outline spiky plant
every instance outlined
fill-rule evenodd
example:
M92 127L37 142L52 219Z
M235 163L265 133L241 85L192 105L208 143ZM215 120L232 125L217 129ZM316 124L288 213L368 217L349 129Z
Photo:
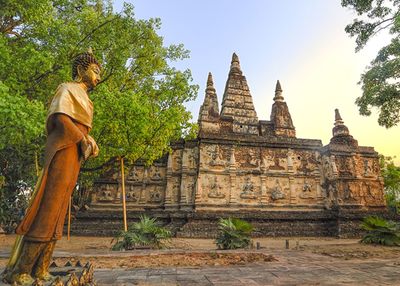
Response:
M128 227L128 231L120 231L116 237L112 240L112 244L115 240L115 244L112 246L112 250L119 250L126 249L124 250L134 249L140 247L147 246L153 248L162 248L166 246L166 243L168 243L172 235L170 231L165 228L158 225L156 218L150 218L143 214L138 222L132 224Z
M367 231L367 232L361 240L362 243L376 244L380 244L390 246L400 246L400 225L395 222L386 220L382 218L375 216L369 216L363 219L361 226L362 228Z
M249 246L251 242L250 234L253 230L253 226L249 223L243 220L238 219L234 218L223 219L221 218L218 223L218 227L219 231L218 235L216 239L216 244L219 249L231 249L244 248Z

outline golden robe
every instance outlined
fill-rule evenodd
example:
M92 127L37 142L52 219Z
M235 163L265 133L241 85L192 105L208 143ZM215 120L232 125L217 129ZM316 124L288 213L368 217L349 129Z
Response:
M23 219L16 229L16 233L20 235L24 235L24 240L29 241L45 242L61 238L65 218L67 211L70 196L71 196L79 174L81 154L79 144L86 137L92 126L93 109L93 105L86 92L78 83L63 83L58 88L50 106L46 123L46 127L48 136L46 141L44 165L42 175L39 179L35 189L35 193L31 200L30 205Z

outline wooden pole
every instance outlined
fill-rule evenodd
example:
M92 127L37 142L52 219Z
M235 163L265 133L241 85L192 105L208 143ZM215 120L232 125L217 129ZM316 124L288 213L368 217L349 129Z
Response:
M67 235L67 240L70 241L70 235L71 219L71 212L72 198L72 194L69 199L68 215L68 220Z
M120 157L121 172L122 188L122 194L123 212L123 217L124 227L124 231L127 231L127 218L126 201L125 184L124 167L124 161L123 157Z
M40 174L39 169L38 158L37 153L35 150L35 163L36 173L39 178L39 172Z

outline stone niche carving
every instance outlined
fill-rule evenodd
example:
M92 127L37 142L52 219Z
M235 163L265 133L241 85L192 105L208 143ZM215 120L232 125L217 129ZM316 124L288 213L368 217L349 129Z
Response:
M235 158L237 162L239 162L241 168L258 168L260 164L260 150L257 148L242 147L238 147L235 151Z
M155 181L162 181L165 176L165 171L159 167L157 166L151 166L149 172L150 180Z
M275 180L275 185L271 190L271 198L274 202L275 201L281 200L286 198L286 196L280 184L278 179Z
M212 199L220 199L225 198L225 194L220 191L221 188L218 183L217 176L213 176L208 186L209 191L207 196Z
M287 156L287 151L286 149L284 150L266 150L264 153L265 159L265 165L267 165L267 170L276 171L282 171L286 169L285 166L286 168L287 162L286 164Z
M336 160L338 163L338 171L341 176L354 176L354 163L351 157L348 157L336 156Z
M209 145L205 147L207 156L208 165L212 167L216 167L220 166L221 167L226 165L227 161L229 161L229 158L227 158L226 150L218 145Z
M112 202L115 198L115 194L113 190L114 190L115 186L110 184L104 184L97 187L96 197L96 201L101 202Z
M185 164L189 169L196 169L197 167L197 166L198 149L194 148L190 150L187 150L187 158Z
M140 193L140 189L137 187L133 185L130 185L126 194L126 200L129 202L137 202L139 199Z
M141 181L143 178L143 168L134 166L129 170L127 179L128 181L137 182Z
M309 181L308 180L304 180L304 184L302 186L302 190L300 196L300 198L305 199L309 199L314 198L313 189L313 184Z
M172 153L172 171L176 172L181 171L182 165L182 158L183 150L173 150Z
M162 188L160 187L154 187L151 191L150 189L148 201L150 203L160 203L164 200L163 197L164 197L163 195Z
M242 191L240 195L241 198L244 199L256 199L258 196L256 192L255 191L255 187L252 182L250 177L246 177L242 186Z

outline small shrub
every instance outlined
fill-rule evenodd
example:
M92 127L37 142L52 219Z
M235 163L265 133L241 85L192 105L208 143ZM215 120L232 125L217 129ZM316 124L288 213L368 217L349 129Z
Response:
M249 246L251 242L250 234L253 230L253 226L249 223L243 220L232 218L226 219L220 219L218 225L219 233L216 239L216 244L219 249L231 249L244 248Z
M362 243L377 244L385 245L390 246L400 246L400 225L395 222L386 220L382 218L375 216L370 216L363 219L361 226L362 228L367 231L367 234L363 237L361 241Z
M128 227L128 231L120 231L116 237L112 240L112 244L115 240L115 244L112 246L112 250L127 250L134 249L140 247L163 248L170 239L172 235L170 231L165 228L158 226L156 218L150 218L146 215L140 216L140 221L133 224Z

